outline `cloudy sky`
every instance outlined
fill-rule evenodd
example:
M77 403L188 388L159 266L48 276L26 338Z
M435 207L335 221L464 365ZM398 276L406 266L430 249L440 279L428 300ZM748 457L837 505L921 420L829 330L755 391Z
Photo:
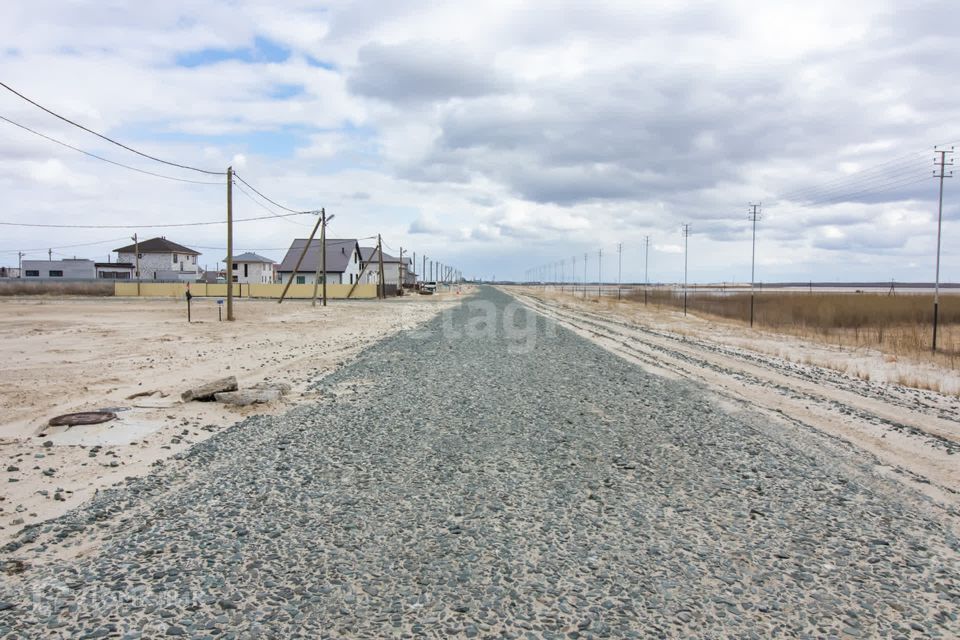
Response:
M681 224L690 223L690 279L699 282L750 280L749 202L763 202L757 253L758 280L933 280L937 183L932 177L935 146L960 142L960 85L955 74L960 4L954 1L652 2L330 2L259 1L138 3L70 0L7 0L0 9L0 80L55 111L157 157L218 172L229 166L270 198L296 210L324 207L332 215L331 237L362 237L382 233L389 250L402 248L461 267L467 277L523 278L529 268L562 261L568 278L573 256L581 279L585 253L591 280L602 249L604 278L615 278L617 243L623 243L623 280L643 280L643 237L650 236L650 280L683 279ZM58 120L0 89L0 116L108 159L169 176L216 184L193 184L140 174L87 157L0 120L0 221L39 224L141 225L219 220L226 214L224 179L149 162ZM0 226L0 264L16 265L16 251L104 259L133 229L55 229ZM279 259L293 237L308 235L311 220L303 217L237 223L236 246ZM224 256L225 229L221 225L137 230L142 238L163 235L204 252L199 261L211 267ZM942 280L960 281L960 179L946 180ZM271 205L235 190L236 218L268 216Z

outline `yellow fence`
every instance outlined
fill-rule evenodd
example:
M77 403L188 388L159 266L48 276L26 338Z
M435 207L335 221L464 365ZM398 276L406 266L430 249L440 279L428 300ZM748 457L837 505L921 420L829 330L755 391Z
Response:
M144 282L139 285L135 282L116 282L114 295L122 297L134 296L183 298L188 288L194 297L226 297L228 284L182 283L166 283ZM233 283L233 295L238 298L255 298L278 299L283 291L285 284L247 284ZM327 284L327 294L330 299L345 299L353 288L351 299L368 299L377 298L376 284L359 284L355 286L342 284ZM292 284L286 297L293 299L309 299L313 297L314 284ZM322 296L323 286L319 285L317 296Z

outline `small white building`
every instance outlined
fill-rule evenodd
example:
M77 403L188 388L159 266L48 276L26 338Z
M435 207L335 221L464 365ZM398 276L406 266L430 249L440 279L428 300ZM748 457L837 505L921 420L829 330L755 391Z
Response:
M22 271L24 279L55 280L92 280L96 278L95 262L88 259L75 259L51 260L22 260Z
M249 252L233 257L233 274L232 281L239 283L269 284L274 282L274 260ZM227 262L226 257L223 262Z
M358 281L361 269L360 248L356 239L326 239L326 272L328 284L353 284ZM294 274L294 284L312 284L316 281L317 268L320 263L321 248L320 241L316 239L311 241L306 254L295 275L293 271L302 252L307 243L307 239L295 239L277 269L278 279L285 284Z
M402 272L404 284L412 284L415 276L412 272L410 258L404 258L402 262L399 258L383 252L384 282L387 287L395 287L399 285ZM380 255L375 247L361 247L361 260L363 267L361 279L362 283L378 283L379 277Z
M197 257L202 254L189 248L161 237L157 237L116 249L118 263L130 263L136 265L139 256L140 280L175 281L192 282L197 280L199 276Z

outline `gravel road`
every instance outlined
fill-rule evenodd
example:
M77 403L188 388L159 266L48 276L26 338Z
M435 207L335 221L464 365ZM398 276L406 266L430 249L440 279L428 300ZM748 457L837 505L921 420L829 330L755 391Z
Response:
M840 450L827 438L727 407L699 385L654 376L565 329L552 327L490 288L417 331L405 331L370 348L352 363L316 383L322 399L284 415L249 418L121 488L105 492L59 520L26 531L3 552L6 572L0 592L0 637L419 637L943 637L960 636L960 546L947 527L900 485L869 474L870 461ZM536 334L523 330L525 321L536 322Z

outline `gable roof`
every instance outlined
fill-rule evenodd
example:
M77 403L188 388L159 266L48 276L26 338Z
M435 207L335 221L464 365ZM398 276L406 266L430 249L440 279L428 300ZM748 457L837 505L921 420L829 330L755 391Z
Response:
M359 247L356 239L326 239L326 271L332 273L342 273L346 271L353 253ZM307 244L307 239L295 239L288 250L277 270L281 272L292 272L303 249ZM304 259L299 268L299 273L316 273L320 260L321 247L319 239L314 239L310 244Z
M274 264L274 261L270 259L251 252L246 252L244 253L233 257L233 262L236 263L240 262L253 263L261 263ZM226 256L222 262L227 262Z
M190 255L201 255L200 253L189 248L161 237L157 237L139 242L139 253L180 253ZM134 253L137 249L137 244L130 244L130 245L113 250L118 253Z
M379 256L376 247L360 247L361 259L364 263L379 262ZM386 263L399 263L400 259L385 252L383 254L383 261ZM406 262L408 259L404 258Z

